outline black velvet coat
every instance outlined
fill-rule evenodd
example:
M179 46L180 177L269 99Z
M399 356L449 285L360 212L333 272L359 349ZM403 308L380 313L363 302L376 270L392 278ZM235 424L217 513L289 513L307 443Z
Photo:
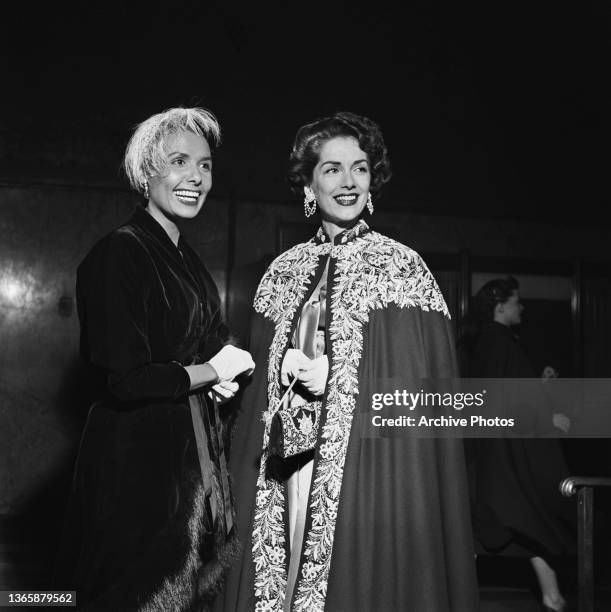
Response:
M447 307L430 272L414 251L371 230L362 222L336 237L333 245L321 229L312 241L295 246L274 261L262 279L255 300L250 348L258 365L252 383L244 395L245 412L240 417L232 446L231 470L234 477L239 526L245 550L240 564L231 570L223 596L215 608L227 612L257 610L282 611L289 558L285 485L267 470L270 413L283 390L279 380L280 366L303 307L329 261L327 292L327 347L330 369L322 407L305 528L304 543L291 610L368 612L409 610L415 612L473 612L478 608L463 452L458 440L408 438L400 433L377 439L370 437L371 395L379 391L382 380L392 378L408 389L425 377L451 377L457 374Z
M67 517L64 547L60 555L58 584L76 589L80 610L203 610L209 605L236 545L233 531L229 538L222 527L212 523L209 498L204 490L188 399L190 381L183 365L205 361L222 347L229 333L221 320L219 295L214 282L195 252L181 237L177 249L164 230L144 209L137 209L129 222L97 243L78 268L77 290L82 355L97 375L98 383L92 393L94 400L82 438ZM212 447L214 482L218 482L218 459Z
M574 552L574 539L570 526L575 520L574 502L562 497L558 489L559 483L569 475L559 440L553 439L484 439L472 440L468 443L474 529L480 552L517 556L541 556L550 560L555 556ZM476 378L531 378L536 376L533 366L509 327L493 321L484 326L475 344L470 366L470 376ZM552 411L537 405L536 410L552 419Z

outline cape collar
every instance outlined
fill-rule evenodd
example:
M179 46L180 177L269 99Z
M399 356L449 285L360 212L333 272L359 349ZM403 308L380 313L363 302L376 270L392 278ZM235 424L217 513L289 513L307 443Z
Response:
M354 226L345 230L336 236L332 243L335 245L351 242L360 236L365 234L370 231L371 231L367 223L361 218ZM332 241L321 225L317 232L314 239L316 244L328 243Z

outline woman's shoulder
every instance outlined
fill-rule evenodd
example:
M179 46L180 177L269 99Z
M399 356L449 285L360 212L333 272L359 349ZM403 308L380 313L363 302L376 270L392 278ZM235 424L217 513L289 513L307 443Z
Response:
M424 310L431 310L438 311L449 317L449 312L442 294L433 275L418 252L403 243L379 233L372 231L364 237L369 242L370 247L360 250L358 256L362 258L366 266L376 268L378 273L377 284L383 277L393 302L402 307L409 306L418 306Z
M122 225L112 231L105 237L110 247L120 249L127 249L131 250L136 249L146 249L147 233L138 224L133 222L133 219L130 219Z
M261 313L266 312L276 317L286 311L284 302L288 300L292 304L305 292L320 263L319 258L323 253L323 249L329 246L323 247L312 239L308 242L297 244L281 254L272 261L260 280L254 300L255 311Z
M270 275L285 274L287 271L298 272L302 262L310 261L317 261L318 256L322 253L321 249L321 245L316 243L314 239L309 240L309 241L297 244L293 246L276 257L267 268L265 275Z
M129 221L108 233L96 242L86 255L79 266L79 271L82 272L103 267L113 266L119 268L123 268L131 263L144 262L147 258L146 238L136 225Z
M375 231L372 231L364 237L369 239L371 246L371 251L380 253L381 259L389 270L398 269L428 276L432 276L422 256L414 249L394 239Z
M369 237L370 241L375 245L382 249L390 250L406 261L422 261L422 259L418 252L412 248L402 243L397 240L373 230L364 236Z

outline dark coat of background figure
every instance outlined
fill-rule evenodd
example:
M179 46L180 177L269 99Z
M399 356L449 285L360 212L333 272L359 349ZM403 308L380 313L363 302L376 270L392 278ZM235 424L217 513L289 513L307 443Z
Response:
M188 397L190 382L183 365L204 361L220 350L229 334L221 320L219 295L214 282L198 256L181 237L177 249L163 228L143 209L137 209L129 222L100 241L90 252L78 269L77 294L82 333L81 342L82 357L98 372L99 384L92 391L93 403L82 439L67 516L63 550L60 554L57 586L77 589L79 608L90 610L206 610L237 547L234 529L228 538L223 527L212 523L209 499L204 492ZM219 465L215 465L212 471L218 479Z
M558 485L569 473L559 440L553 439L516 439L479 439L469 441L468 445L471 482L474 531L480 553L530 557L539 556L553 563L554 557L575 552L574 535L569 526L574 524L575 510L573 501L560 496ZM473 378L533 378L537 375L526 354L509 327L493 320L484 325L474 345L469 366L469 376Z

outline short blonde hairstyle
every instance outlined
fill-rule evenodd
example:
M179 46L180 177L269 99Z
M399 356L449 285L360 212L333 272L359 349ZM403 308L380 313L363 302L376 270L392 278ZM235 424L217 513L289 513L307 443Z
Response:
M153 115L138 125L128 143L124 159L124 168L132 188L140 193L144 193L144 185L150 177L164 174L167 164L167 156L164 146L167 138L185 132L190 131L205 138L209 144L220 145L221 131L218 121L212 113L202 108L171 108L162 113Z

